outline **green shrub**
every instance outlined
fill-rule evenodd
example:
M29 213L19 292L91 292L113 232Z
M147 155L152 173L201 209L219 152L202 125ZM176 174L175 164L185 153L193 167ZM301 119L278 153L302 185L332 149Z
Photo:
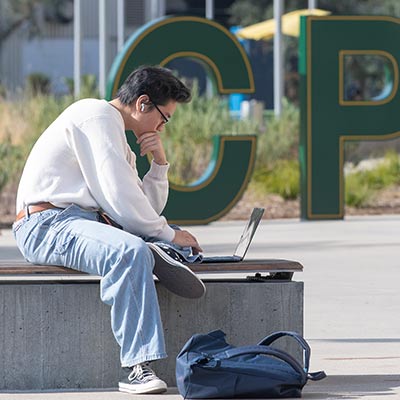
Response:
M345 198L346 204L356 207L363 207L369 204L373 198L373 196L383 189L396 184L400 184L400 159L398 153L391 151L385 155L383 162L378 165L374 168L370 170L366 170L348 174L345 179Z
M43 95L39 95L33 98L21 99L13 102L13 106L18 116L16 116L16 123L21 125L21 136L19 140L21 145L28 153L34 143L40 135L57 117L65 108L73 102L73 98L70 96L59 97ZM9 136L12 138L17 132L14 130L9 131Z
M283 101L283 110L280 117L276 117L272 113L270 118L266 120L266 130L259 135L256 168L270 168L279 160L283 159L288 160L297 159L299 138L299 108L285 100Z
M99 90L97 82L97 77L92 74L86 74L81 76L81 85L80 98L99 98L100 96ZM74 78L64 78L65 84L67 85L70 97L74 95Z
M7 141L0 143L0 193L11 180L18 178L23 166L25 158L19 146L12 145L9 141Z
M7 95L7 91L6 87L2 84L0 82L0 99L5 99Z
M51 83L50 78L46 75L42 73L33 73L29 75L28 75L26 79L26 89L29 94L33 96L41 95L50 93L51 85Z
M71 97L65 97L59 98L39 94L35 97L28 97L12 101L0 101L0 191L4 189L5 185L10 182L17 181L22 171L23 166L31 148L39 136L50 124L73 100Z
M273 167L267 168L260 168L255 171L253 176L253 180L256 184L257 190L277 194L286 200L295 199L299 196L300 190L300 179L299 164L297 160L278 160Z
M348 175L345 180L345 203L350 206L357 207L362 207L368 204L372 197L374 192L367 184L360 179L360 177L357 173Z

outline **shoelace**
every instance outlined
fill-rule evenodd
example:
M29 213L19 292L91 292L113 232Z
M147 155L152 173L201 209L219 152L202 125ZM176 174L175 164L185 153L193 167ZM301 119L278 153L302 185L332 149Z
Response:
M141 382L147 382L153 379L157 378L157 377L154 372L150 367L148 363L143 363L145 364L139 364L134 366L131 373L130 373L128 378L130 382L135 381L135 380Z
M169 256L177 261L182 262L186 261L185 260L179 253L172 249L167 246L163 245L158 245L161 249L169 255Z

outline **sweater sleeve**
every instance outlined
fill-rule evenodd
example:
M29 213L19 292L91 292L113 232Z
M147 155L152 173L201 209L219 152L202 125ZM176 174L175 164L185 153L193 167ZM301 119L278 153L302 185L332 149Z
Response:
M168 176L169 164L165 165L159 165L151 160L150 169L143 178L143 182L141 182L141 187L153 208L158 214L161 214L166 204L168 199L169 185ZM132 167L136 169L136 156L128 146L127 155L128 161Z
M163 240L173 241L174 232L163 216L159 216L153 207L143 188L136 169L128 161L126 155L126 140L123 128L116 120L107 116L102 117L98 116L87 120L78 126L72 125L67 135L67 141L76 158L85 181L93 197L100 207L127 231L137 235L156 237Z

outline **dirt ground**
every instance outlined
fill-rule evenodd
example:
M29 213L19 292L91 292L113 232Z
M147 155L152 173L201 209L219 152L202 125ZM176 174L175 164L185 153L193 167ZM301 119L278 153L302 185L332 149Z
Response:
M266 210L264 214L264 218L269 219L296 218L300 218L300 204L299 200L284 201L280 196L274 195L266 195L260 196L250 191L246 191L241 200L220 220L240 220L247 219L253 207L264 207ZM345 215L368 215L391 214L400 214L400 186L396 186L385 190L378 195L371 203L368 207L360 208L346 207ZM0 194L0 228L10 228L15 218L15 199L16 187L9 187Z
M246 219L253 207L257 206L265 208L264 218L272 219L291 218L300 218L300 200L294 200L286 201L279 196L271 194L263 197L257 196L250 192L246 192L241 200L235 205L231 211L222 218L222 220L235 220ZM375 197L367 207L359 208L350 207L346 206L345 215L368 215L391 214L400 214L400 186L395 186L381 192L379 196Z

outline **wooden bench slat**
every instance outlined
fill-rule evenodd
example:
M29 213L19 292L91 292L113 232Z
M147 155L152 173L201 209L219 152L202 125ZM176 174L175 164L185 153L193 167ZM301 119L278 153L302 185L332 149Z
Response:
M299 262L287 260L274 259L270 260L247 260L235 263L185 264L190 267L192 271L198 274L207 273L232 273L269 272L301 272L304 268ZM0 275L11 275L44 274L64 274L68 275L73 274L82 274L87 275L86 273L60 266L52 266L34 265L23 261L15 260L8 261L2 260L0 263Z
M272 259L270 260L245 260L240 262L228 263L221 263L193 264L187 265L196 273L214 273L218 272L222 273L229 272L279 272L283 271L294 272L300 272L303 270L303 266L299 263L295 261L276 259Z

